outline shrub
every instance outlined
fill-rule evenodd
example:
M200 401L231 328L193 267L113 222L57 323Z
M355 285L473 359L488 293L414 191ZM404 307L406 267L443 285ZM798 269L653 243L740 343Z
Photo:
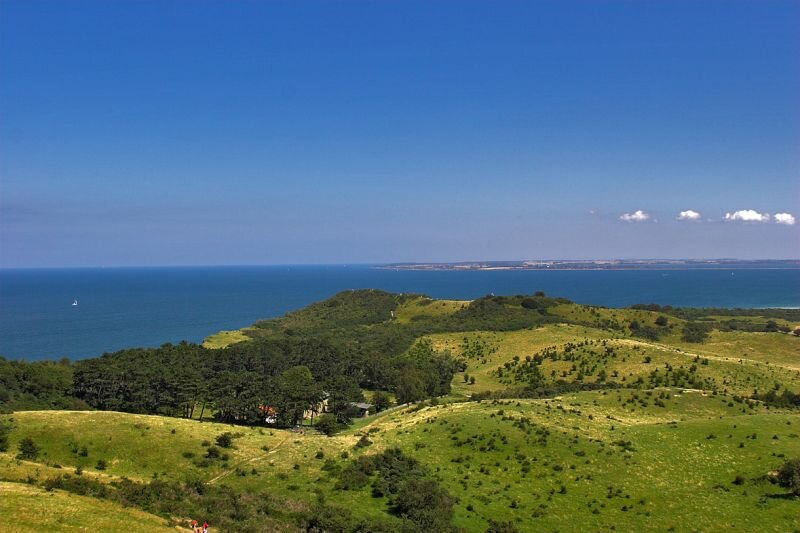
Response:
M355 447L358 448L364 448L370 446L372 443L372 441L368 439L366 435L363 435L356 444Z
M26 437L21 440L18 445L19 454L17 454L17 458L20 459L34 461L38 458L39 452L39 447L35 443L30 437Z
M795 496L800 496L800 458L796 458L787 461L782 465L778 472L778 482L782 487L789 488Z
M97 463L95 468L98 470L105 470L107 466L106 460L100 459Z
M682 333L682 340L694 343L701 343L705 341L708 335L709 328L707 325L696 322L688 322L684 327Z
M331 414L324 414L318 418L315 426L316 430L328 436L334 435L339 429L339 425L337 421L335 416Z
M4 452L8 450L8 428L4 424L0 423L0 452Z
M391 500L393 513L411 520L421 531L448 531L452 529L450 523L453 513L454 498L434 480L428 479L416 479L412 478L401 484L397 493Z
M390 398L386 393L379 391L373 395L372 402L375 408L376 412L380 412L385 410L390 407L391 403Z
M224 448L229 448L232 446L233 438L232 434L228 431L217 436L215 440L217 446Z

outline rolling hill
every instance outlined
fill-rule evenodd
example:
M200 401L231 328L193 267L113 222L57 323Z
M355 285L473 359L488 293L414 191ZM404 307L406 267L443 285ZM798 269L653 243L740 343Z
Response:
M0 417L7 430L7 450L0 454L0 511L11 518L12 530L27 531L86 527L96 531L118 531L122 521L134 532L186 528L190 518L209 519L213 530L294 531L800 531L800 500L779 482L778 469L800 454L800 419L795 395L800 391L800 338L783 331L732 331L711 315L701 343L687 341L687 326L698 320L662 310L597 308L545 297L488 297L479 302L435 301L423 296L366 291L342 294L279 319L262 322L226 338L236 342L197 353L222 358L242 357L289 337L330 341L333 347L370 354L377 347L399 365L432 352L455 361L448 393L395 406L324 434L306 425L289 430L233 420L223 423L209 404L211 420L105 410L17 410ZM747 320L758 330L776 317L749 314ZM23 442L34 442L36 454L19 455Z

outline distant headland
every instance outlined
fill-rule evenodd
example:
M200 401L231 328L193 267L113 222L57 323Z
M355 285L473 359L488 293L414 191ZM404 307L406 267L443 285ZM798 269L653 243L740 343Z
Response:
M800 259L762 260L718 259L607 259L603 260L536 260L514 261L478 261L443 263L436 262L420 263L395 263L377 266L381 269L402 270L491 271L496 270L642 270L687 269L729 270L742 269L800 269Z

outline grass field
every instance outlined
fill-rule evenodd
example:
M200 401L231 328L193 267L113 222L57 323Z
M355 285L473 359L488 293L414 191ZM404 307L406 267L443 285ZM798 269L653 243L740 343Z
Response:
M351 491L337 488L341 473L356 458L396 447L421 462L444 489L456 497L453 524L467 532L485 532L491 520L506 520L520 531L616 531L783 532L800 531L800 501L774 482L774 473L787 458L800 457L800 415L747 399L755 390L786 389L800 392L800 337L779 333L712 332L703 344L681 341L682 320L671 318L658 341L631 336L630 321L654 328L660 313L562 304L551 311L584 325L553 324L515 331L474 331L428 335L434 348L466 361L466 371L455 374L451 395L436 402L397 407L357 422L331 438L308 428L296 431L238 426L166 417L95 411L29 411L0 416L11 427L8 452L0 454L0 516L11 516L11 531L121 531L169 531L168 519L91 498L38 488L46 479L77 471L100 482L164 480L230 488L241 495L268 493L289 510L308 510L319 502L348 509L354 516L397 523L385 495L374 496L369 485ZM472 394L521 387L529 383L535 367L545 384L606 382L618 388L570 393L552 398L467 401ZM405 323L455 313L467 303L412 298L401 301L390 320ZM41 451L33 462L15 458L20 440L31 437ZM241 332L223 332L208 339L209 346L220 347L250 338ZM217 437L226 432L233 435L233 446L208 457ZM171 523L184 523L186 517L174 516ZM365 436L368 446L356 445Z
M516 356L531 354L550 346L587 338L595 339L612 338L613 334L603 330L563 324L564 325L550 325L534 329L508 332L473 332L438 334L429 336L436 350L448 350L455 356L464 358L467 362L467 375L475 377L475 383L471 385L464 382L464 373L458 373L453 382L453 393L467 395L476 392L481 392L489 390L498 390L505 387L493 373L495 369Z
M424 298L416 298L403 303L394 312L394 319L399 323L406 324L412 321L427 317L434 317L452 314L468 305L469 301L449 300L436 300Z
M0 516L3 522L3 530L16 533L122 531L134 533L150 533L184 531L189 529L170 526L165 519L130 508L126 508L90 497L76 495L60 491L49 492L30 485L18 483L0 482Z
M523 531L621 528L639 531L724 531L792 531L800 526L797 502L784 498L784 490L766 481L783 457L800 456L800 417L755 406L742 414L740 405L727 396L660 388L655 391L620 390L576 393L555 399L460 403L398 409L369 419L359 427L330 438L311 432L239 430L229 460L207 468L198 468L180 454L182 450L202 451L201 440L232 429L229 425L115 413L43 412L15 413L12 445L24 436L31 436L43 448L43 462L52 464L37 473L40 478L50 475L55 461L65 470L104 457L110 463L106 471L96 472L88 466L84 475L116 477L183 479L189 472L212 484L225 484L243 491L262 490L311 504L320 492L329 503L346 506L359 516L385 517L386 500L371 497L367 489L356 493L334 490L335 481L321 469L327 458L345 464L342 451L352 457L398 446L427 465L458 500L455 523L468 531L483 531L492 517L507 516ZM29 462L13 469L17 462L6 453L0 471L4 479L35 475ZM69 450L77 430L90 451L86 458ZM361 434L368 434L373 444L359 452L353 447ZM34 531L37 524L24 516L14 518ZM108 436L125 435L116 445ZM96 531L114 531L98 523ZM738 475L744 479L740 485L732 483Z
M214 349L220 349L241 342L247 341L252 339L245 333L250 330L251 332L252 328L244 328L237 330L221 331L206 338L202 343L205 348Z

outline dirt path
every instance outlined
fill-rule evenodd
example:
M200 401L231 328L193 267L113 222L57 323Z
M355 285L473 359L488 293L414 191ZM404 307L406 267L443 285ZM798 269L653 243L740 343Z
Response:
M234 472L243 465L251 464L264 459L269 456L277 452L293 435L287 435L287 436L267 452L263 455L259 455L250 459L237 463L233 469L230 469L223 472L206 482L206 484L213 484Z
M638 345L647 346L664 351L695 358L697 357L724 362L733 363L745 363L756 366L767 365L778 367L791 371L795 371L798 369L781 363L776 363L741 357L718 355L707 352L691 352L681 348L670 345L633 339L620 339L623 344Z

